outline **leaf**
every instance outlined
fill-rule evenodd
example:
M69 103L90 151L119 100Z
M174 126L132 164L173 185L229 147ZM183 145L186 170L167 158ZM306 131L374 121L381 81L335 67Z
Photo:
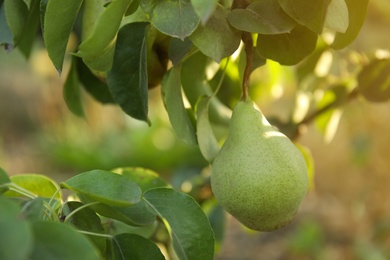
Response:
M40 17L40 0L31 0L28 14L20 41L19 40L18 46L21 51L26 58L29 58L33 45L37 36L37 32L39 27Z
M173 0L169 1L151 0L141 0L140 5L144 12L148 14L151 22L158 30L173 37L179 38L183 40L186 37L192 34L198 25L200 20L193 7L190 0Z
M32 248L33 239L29 224L28 222L23 219L19 217L20 210L19 206L14 202L1 196L0 197L0 207L1 211L0 218L0 228L1 232L0 239L0 259L4 260L25 259L29 259L28 256Z
M13 36L11 31L8 25L6 18L5 11L5 7L3 3L1 6L0 4L0 46L3 46L8 50L12 49L13 41Z
M206 96L207 97L202 97L199 101L197 105L197 112L196 110L197 118L197 136L200 150L203 156L208 162L212 163L212 162L219 152L220 148L217 140L212 130L209 119L209 104L211 98Z
M72 32L73 25L75 21L83 0L70 0L66 1L60 0L49 0L46 9L44 16L44 27L43 36L46 48L49 56L54 65L60 74L62 71L63 63L70 33Z
M348 28L349 24L349 17L348 8L346 3L345 0L332 0L329 5L325 21L325 27L332 30L343 33L345 33Z
M241 33L230 25L227 19L228 10L221 5L217 5L217 7L213 14L210 17L205 25L200 25L191 36L188 36L192 42L201 52L210 57L214 59L215 61L220 62L222 58L232 55L237 49L241 41Z
M131 1L132 0L117 0L111 2L100 15L97 19L93 30L89 37L82 42L79 47L78 55L83 58L85 64L92 69L100 71L110 71L113 62L113 58L115 50L115 40L123 17Z
M307 166L308 172L308 181L309 185L308 186L309 190L313 190L315 185L314 179L315 171L315 163L311 152L309 148L298 143L294 143L299 150L302 154L305 160Z
M374 102L387 102L390 98L390 59L377 59L365 66L363 68L358 75L357 79L358 81L358 89L361 94L369 101Z
M13 36L13 45L16 46L19 42L23 34L24 27L27 19L28 13L28 8L26 4L23 0L4 0L5 14L8 25L9 28Z
M38 220L43 219L44 215L44 200L42 197L38 197L36 198L28 201L24 203L22 211L20 215L24 216L22 217L29 220Z
M107 1L105 0L84 0L83 5L82 19L81 30L82 30L81 35L81 42L82 42L90 37L94 31L95 26L99 20L99 18L104 10L106 10L105 6L104 6Z
M77 70L78 78L80 82L84 88L94 99L103 104L115 103L112 97L107 84L100 79L92 73L90 69L85 65L82 59L77 59L76 63L78 64L76 66Z
M200 207L193 198L183 193L177 192L172 189L164 188L157 188L149 190L145 193L143 198L164 221L167 226L171 236L174 250L179 259L186 259L190 260L195 259L213 259L214 249L214 235L210 223Z
M50 260L54 259L59 260L78 259L89 260L95 260L102 259L98 251L86 237L78 232L70 226L59 222L37 221L32 223L32 229L34 236L34 247L30 259Z
M45 175L35 174L21 174L19 175L15 175L11 176L11 182L27 190L37 196L45 198L51 198L53 197L58 200L61 200L62 196L61 192L58 192L59 188L58 184L53 180ZM8 191L3 195L11 197L22 197L24 196L14 191Z
M112 243L113 257L115 259L145 259L156 260L160 259L164 260L165 258L156 244L149 240L141 236L134 234L125 233L113 237Z
M102 225L101 220L94 211L89 208L84 208L80 210L78 210L83 204L79 202L75 201L68 201L63 205L62 210L62 214L66 217L77 209L78 211L71 216L67 220L66 218L67 223L71 223L73 225L79 230L86 231L99 234L104 234L105 231ZM100 251L103 255L106 249L106 238L103 237L90 235L88 237Z
M162 88L161 88L164 104L170 120L172 126L178 138L188 144L192 145L196 145L196 136L194 128L192 124L184 106L182 98L181 85L181 81L180 76L181 66L179 65L171 68L165 75L161 84Z
M63 96L66 104L68 108L71 112L77 116L81 117L85 117L85 115L82 103L82 99L79 84L79 80L77 76L76 61L77 58L73 57L72 61L68 75L63 87Z
M278 0L279 4L286 13L300 24L319 34L322 33L323 28L329 4L331 0L315 0L311 1L303 0Z
M181 40L177 38L172 38L170 42L168 53L169 59L172 61L173 65L178 65L182 60L185 56L185 55L189 53L193 45L189 38L185 38L184 40Z
M212 227L213 231L215 235L215 252L218 252L222 245L223 241L225 237L226 223L226 213L225 211L216 200L217 199L211 199L202 204L202 209L205 213L207 216Z
M302 26L297 25L290 33L275 35L265 35L259 34L257 41L257 49L260 55L265 58L274 60L278 62L283 65L293 65L298 63L315 50L317 39L317 34L313 32Z
M133 181L141 188L142 192L144 192L148 190L148 189L162 187L169 187L169 185L166 181L159 177L160 176L156 173L154 171L139 167L125 167L123 168L117 168L113 170L112 171L112 172L117 173L123 176L128 178Z
M134 23L128 24L122 27L119 32L116 44L116 49L112 68L107 75L108 86L114 100L124 111L126 113L132 117L143 121L148 122L148 91L146 45L146 35L148 23Z
M277 1L271 0L261 0L252 3L245 9L235 9L231 11L228 15L228 19L231 25L236 28L240 30L254 33L267 34L278 34L290 32L296 25L296 22L285 13L281 8Z
M91 171L82 173L71 178L66 181L61 183L61 187L80 193L96 201L108 204L112 206L124 207L132 205L140 201L141 193L141 189L132 181L125 177L111 172L100 170L93 170Z
M217 6L218 1L216 0L191 0L194 10L198 16L201 20L202 24L205 24L214 11Z
M9 184L11 182L10 178L9 178L7 173L0 167L0 194L1 194L8 190L8 187L6 186L1 186L4 185Z
M44 32L44 27L45 15L47 7L47 5L49 0L40 0L40 17L41 27L41 31Z
M349 45L349 44L353 42L358 35L362 26L363 26L367 12L367 9L369 0L362 0L358 1L350 0L345 0L348 8L349 18L349 27L345 33L337 33L331 47L335 49L342 49Z

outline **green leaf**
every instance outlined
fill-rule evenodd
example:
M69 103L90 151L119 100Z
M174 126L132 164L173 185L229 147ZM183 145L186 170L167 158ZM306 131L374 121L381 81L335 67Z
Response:
M59 188L58 184L53 180L45 175L35 174L22 174L18 175L11 176L11 182L27 190L37 196L45 198L51 198L53 197L58 200L61 200L62 196L61 192L58 192ZM14 191L7 191L4 195L11 197L22 197L24 196Z
M275 35L265 35L259 34L257 41L257 49L259 52L259 54L265 58L274 60L278 62L283 65L293 65L298 63L315 50L317 39L317 34L309 30L305 27L297 25L290 33Z
M146 35L148 23L132 23L124 26L119 31L116 44L116 48L113 65L107 76L108 85L113 98L127 114L134 118L148 122L148 91L146 45Z
M358 81L358 89L361 94L369 101L374 102L387 102L390 98L390 59L379 59L373 61L367 65L363 67L363 68L358 75L357 79Z
M115 40L124 15L131 1L132 0L117 0L111 2L100 15L97 19L93 30L89 37L82 42L79 47L78 55L83 58L85 64L92 69L100 71L110 71L113 62L113 58L115 50Z
M73 57L72 60L71 66L66 80L63 87L63 96L66 104L68 108L71 112L77 116L81 117L85 117L85 115L82 103L82 99L79 84L79 80L77 76L76 61L77 58Z
M36 198L28 201L24 203L23 208L21 214L25 219L32 220L38 220L43 219L44 215L44 200L42 197L38 197Z
M345 33L348 28L349 24L349 17L348 8L346 3L345 0L332 0L329 5L326 18L325 21L325 27L332 30L343 33Z
M197 27L199 23L199 18L194 9L191 3L191 0L173 0L169 1L151 0L141 0L140 5L144 12L148 14L151 22L158 30L173 37L176 37L182 39L192 34Z
M80 193L96 201L108 204L112 206L124 207L133 205L140 201L141 193L141 189L132 181L125 177L111 172L100 170L93 170L88 172L82 173L71 178L66 181L61 183L61 187Z
M164 103L172 126L178 138L186 143L193 145L197 145L196 136L194 128L184 106L182 98L181 83L180 75L181 65L173 67L168 71L164 77L162 82L161 89Z
M44 32L44 24L46 11L48 3L49 0L40 0L40 17L41 27L41 31Z
M314 183L315 167L315 163L311 152L309 148L298 143L294 143L300 151L302 154L305 160L307 166L308 172L308 181L309 185L308 186L309 190L313 190L314 189L315 181Z
M3 3L1 6L0 4L0 46L3 46L4 44L5 49L9 49L8 50L12 49L13 41L13 36L11 31L8 25L6 18L5 11L5 7Z
M99 234L104 234L105 231L102 225L101 220L94 211L89 208L84 208L80 210L78 210L83 204L79 202L75 201L69 201L63 205L62 209L62 213L65 217L76 210L78 211L68 218L66 219L67 223L71 223L73 225L79 230L86 231ZM95 246L99 249L101 253L104 253L106 249L106 238L98 236L89 235L88 237Z
M217 5L217 7L213 14L210 17L205 25L200 25L195 31L189 38L193 43L201 52L210 57L214 59L215 61L220 62L222 58L232 55L237 49L241 41L241 33L230 25L227 19L228 10L221 5Z
M200 150L203 156L208 162L212 163L212 162L219 152L220 148L217 140L212 130L211 125L209 119L209 104L211 98L206 96L207 97L202 97L199 101L197 105L197 112L196 110L197 118L197 136Z
M212 227L213 231L215 235L215 252L218 252L222 245L223 241L225 237L226 221L226 213L225 211L216 200L217 199L211 199L202 204L202 209L205 213L207 216Z
M167 226L170 233L174 249L176 254L179 259L186 259L190 260L195 259L203 259L201 260L213 259L214 249L214 235L210 223L200 207L193 198L183 193L177 192L171 189L165 188L158 188L149 190L145 193L143 198L164 221Z
M79 259L88 260L95 260L102 259L98 251L86 237L78 232L70 226L59 222L37 221L32 223L32 229L34 236L34 249L29 259L50 260L54 259L59 260Z
M28 8L26 4L23 0L5 0L4 2L6 19L10 30L13 36L13 44L14 46L18 45L19 42L23 35L24 27L27 20L28 14Z
M9 184L11 182L10 178L9 178L7 173L0 167L0 195L1 194L8 190L8 187L6 186L1 187L3 185Z
M329 4L331 0L315 0L311 1L303 0L277 0L282 8L288 15L294 19L300 24L319 34L322 33L323 28Z
M168 54L170 60L172 61L173 65L178 65L182 60L190 51L193 46L191 40L190 42L189 38L185 38L184 40L181 40L177 38L172 38L170 42Z
M105 0L84 0L83 4L82 17L82 21L81 30L82 28L81 37L81 42L82 42L90 37L94 31L94 28L99 19L99 18L104 10L106 10L105 6L104 6L107 1Z
M61 74L67 45L70 34L72 31L73 25L75 21L83 0L70 0L66 1L60 0L49 0L46 7L46 11L44 17L44 27L43 36L47 51L50 58L59 73Z
M115 103L112 97L107 84L104 82L104 79L100 79L92 73L90 69L85 65L82 59L77 59L76 64L77 71L78 77L80 82L84 88L94 99L103 104Z
M141 188L142 192L144 192L149 189L153 188L164 187L169 187L169 185L166 181L159 177L159 175L155 172L151 170L139 167L126 167L122 168L117 168L111 171L121 175L128 178L133 181Z
M37 32L39 27L40 17L40 0L31 0L29 8L28 16L26 20L25 26L24 26L22 35L19 43L18 46L21 51L26 58L29 58L34 43L37 36Z
M354 41L358 35L362 26L363 26L365 19L369 0L362 0L358 1L352 0L345 0L348 7L349 19L349 27L345 33L337 33L334 41L331 47L335 49L340 49L344 48Z
M19 205L9 200L0 195L0 207L1 211L0 218L0 228L1 232L0 239L0 259L5 260L24 259L28 259L28 256L32 248L32 244L33 240L31 231L28 222L23 219L19 217L20 211Z
M277 2L273 0L262 0L260 1L256 1L252 3L245 9L235 9L231 11L228 15L228 19L232 26L240 30L254 33L267 34L275 34L288 33L296 26L296 22L285 13Z
M202 24L205 24L214 11L217 5L218 1L216 0L191 0L191 2L196 13L198 15L201 20Z
M160 259L164 260L165 258L156 244L149 240L141 236L134 234L125 233L113 237L112 243L113 251L113 255L114 259L121 259L125 260L130 259L145 259L156 260Z

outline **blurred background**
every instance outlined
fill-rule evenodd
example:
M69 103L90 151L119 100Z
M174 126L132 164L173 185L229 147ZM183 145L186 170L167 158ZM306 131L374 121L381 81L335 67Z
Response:
M196 147L190 147L177 140L172 130L160 96L160 88L150 89L150 118L153 126L129 118L116 106L102 106L85 93L84 100L86 119L75 117L66 107L62 94L62 87L67 71L60 78L49 60L42 44L37 43L30 60L26 61L17 50L9 53L0 50L0 166L12 175L23 173L38 173L50 176L59 182L79 173L94 169L110 169L127 166L145 167L154 170L170 181L176 189L189 193L201 176L208 176L210 172L208 165ZM298 141L310 150L315 165L313 184L295 220L287 227L272 233L249 232L230 216L227 216L223 240L218 248L216 259L350 259L374 260L390 259L390 103L369 103L360 97L345 105L325 130L316 122L309 125ZM254 72L250 93L266 116L284 118L296 94L297 85L293 67L281 67L272 62ZM341 59L360 59L390 49L389 33L390 23L390 2L385 0L370 0L367 20L357 40L346 50L339 51ZM270 74L277 71L276 78Z

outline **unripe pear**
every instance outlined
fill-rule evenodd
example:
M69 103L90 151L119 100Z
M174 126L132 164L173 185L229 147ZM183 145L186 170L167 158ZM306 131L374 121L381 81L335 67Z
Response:
M261 231L271 231L287 225L294 217L308 189L307 165L301 153L289 138L271 126L261 112L255 108L251 100L238 102L234 108L230 124L228 136L219 153L212 164L211 185L215 196L223 208L250 229Z

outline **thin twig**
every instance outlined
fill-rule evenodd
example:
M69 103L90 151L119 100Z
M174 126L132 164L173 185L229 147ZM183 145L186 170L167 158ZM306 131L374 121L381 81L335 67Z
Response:
M247 32L243 32L242 35L242 40L245 46L246 60L246 64L243 76L242 87L242 98L244 101L247 100L248 96L248 92L249 80L251 72L253 55L253 39L251 34Z

